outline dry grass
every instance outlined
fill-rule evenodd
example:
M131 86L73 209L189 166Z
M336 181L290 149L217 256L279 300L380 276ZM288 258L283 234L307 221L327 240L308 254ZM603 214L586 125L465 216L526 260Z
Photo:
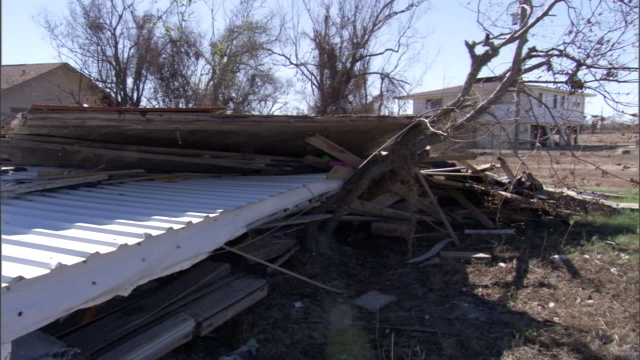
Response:
M473 162L477 165L495 162L497 156L504 157L513 171L517 173L527 169L546 185L558 187L585 188L583 187L623 190L634 187L633 182L637 183L639 176L640 161L638 148L635 144L639 134L622 132L610 134L582 135L581 144L570 148L555 149L549 148L537 148L529 150L518 150L517 155L510 149L493 149L473 150L481 156ZM626 148L630 149L630 154L615 154L618 148Z

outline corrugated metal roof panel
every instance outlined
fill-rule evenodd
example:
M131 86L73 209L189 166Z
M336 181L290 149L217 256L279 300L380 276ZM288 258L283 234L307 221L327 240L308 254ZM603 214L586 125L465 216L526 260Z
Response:
M326 174L213 178L200 178L171 182L144 182L33 192L2 200L2 344L10 341L76 309L100 303L116 295L126 295L136 286L154 278L184 269L207 256L210 252L254 226L295 209L302 209L341 186L341 180L326 180ZM25 172L3 175L2 182L37 177L37 168ZM44 296L48 299L46 304L41 303Z
M263 176L220 178L199 178L173 182L156 182L150 181L25 194L19 198L2 199L2 254L9 256L7 262L21 264L20 270L30 266L52 269L58 263L71 265L81 261L93 252L104 253L115 249L111 246L95 241L105 241L111 244L133 244L149 236L159 235L170 228L179 229L190 223L196 223L227 210L236 209L326 177L325 173L290 176ZM3 256L3 287L8 284L4 281L19 275L26 278L43 274L41 270L15 273L17 267L5 267L5 260ZM37 171L26 171L3 176L3 180L35 178ZM12 274L5 273L4 269L11 269Z

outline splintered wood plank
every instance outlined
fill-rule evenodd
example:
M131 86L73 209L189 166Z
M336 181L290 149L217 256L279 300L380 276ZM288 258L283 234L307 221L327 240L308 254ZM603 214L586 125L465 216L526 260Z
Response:
M448 220L446 216L439 205L431 189L421 173L416 169L417 176L420 182L425 189L430 198L431 198L435 208L439 215L447 230L450 234L456 244L459 244L459 241Z
M83 354L90 354L125 336L165 314L195 297L202 296L203 289L225 285L220 279L231 271L228 264L215 263L205 260L193 266L160 290L133 304L127 308L98 320L68 335L64 336L61 340L68 344L72 344L82 350Z
M355 167L362 165L363 160L326 138L320 135L316 134L315 135L309 136L305 138L306 142L322 150L340 160Z
M8 140L9 145L42 148L46 148L58 150L65 150L77 153L95 154L99 155L114 156L129 158L150 160L169 161L185 163L222 166L234 168L253 169L265 169L264 165L254 163L250 161L208 158L180 156L176 155L169 155L131 151L87 147L57 144L53 144L38 142L15 140ZM51 154L55 158L56 154Z
M394 192L387 192L370 201L372 204L384 207L387 207L393 204L399 200L404 198L398 194Z
M243 311L268 295L268 285L264 285L264 286L232 305L224 311L219 313L203 322L198 333L199 337L205 335L222 324L230 319L237 314Z
M477 177L482 175L470 173L455 172L437 171L425 170L421 170L422 173L426 175L436 176L455 177ZM440 169L436 169L434 170L438 170Z
M2 189L2 197L24 193L44 190L88 183L100 182L109 178L107 175L93 175L95 176L75 177L67 179L48 180L36 181L28 183L7 186Z
M340 166L334 166L331 170L327 176L328 179L344 180L351 176L354 172L354 170L352 167Z
M427 212L431 212L436 211L435 206L431 202L424 199L422 197L412 198L411 194L409 190L406 186L397 183L392 186L391 189L393 192L401 196L405 199L409 201L415 201L418 208L422 210Z
M11 137L15 140L22 140L55 144L60 144L116 150L158 154L208 158L215 158L231 160L238 160L260 162L281 162L300 163L300 158L277 156L231 152L177 148L114 143L73 139L35 135L26 135L16 134Z
M474 154L439 154L437 155L433 155L429 156L426 162L443 161L450 161L471 160L475 160L478 156Z
M249 276L245 276L228 284L224 287L218 289L206 295L184 308L183 312L189 315L198 323L197 334L200 336L205 335L212 330L266 296L268 291L268 285L265 279Z
M496 168L496 164L492 163L488 163L490 164L485 164L477 166L476 167L476 168L478 171L483 173L497 169Z
M462 259L485 260L491 260L491 255L484 253L477 252L461 251L441 251L439 254L440 257L444 259Z
M469 162L465 160L458 160L458 161L473 173L476 174L480 174L481 172L481 171Z
M121 343L109 348L109 352L96 356L96 360L146 359L155 359L160 357L175 348L191 340L196 326L196 322L186 314L178 314L168 319L159 322Z
M307 155L302 158L302 163L326 170L330 170L332 168L328 163L328 161L326 161L318 157L311 155Z
M368 215L373 215L401 219L411 219L411 214L406 212L387 208L380 206L361 200L357 200L349 205L349 210L354 212L361 213Z
M461 193L454 189L450 189L449 194L453 197L462 205L470 211L473 216L485 226L489 228L495 228L495 224L480 211Z

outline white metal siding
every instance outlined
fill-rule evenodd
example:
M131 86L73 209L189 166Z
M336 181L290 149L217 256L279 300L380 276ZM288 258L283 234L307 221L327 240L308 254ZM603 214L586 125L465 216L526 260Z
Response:
M155 278L185 269L208 256L210 252L254 226L297 209L304 209L321 197L339 189L343 181L326 179L326 174L212 178L191 179L175 182L141 182L32 193L2 200L2 290L1 342L4 350L9 342L77 309L99 304L116 295L126 295L137 286ZM3 175L3 181L13 177Z
M179 229L190 223L196 223L225 211L236 209L323 178L325 174L290 176L214 178L202 178L173 182L154 182L150 181L112 185L26 194L18 198L2 200L2 287L18 276L29 278L43 274L60 264L71 265L81 261L94 252L103 253L115 250L121 244L134 244L142 240L145 236L162 234L170 228ZM28 174L15 173L20 177L28 178Z

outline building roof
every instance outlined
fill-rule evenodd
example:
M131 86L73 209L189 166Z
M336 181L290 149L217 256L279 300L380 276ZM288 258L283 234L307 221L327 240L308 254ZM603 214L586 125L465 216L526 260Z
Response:
M459 94L462 89L463 85L459 85L457 86L409 94L404 96L396 97L399 100L413 100L419 98L440 98ZM500 82L498 81L481 81L485 79L479 78L477 83L473 85L471 97L477 97L482 98L487 96L499 86ZM533 93L534 93L538 90L550 91L560 93L568 93L569 91L547 87L536 85L532 85L526 84L525 88ZM595 96L594 94L582 93L576 93L576 95L587 97L591 97Z
M27 64L5 65L1 65L1 77L0 75L1 89L3 90L7 89L34 78L62 66L71 66L65 63L44 63L42 64Z
M451 95L455 95L459 94L462 89L463 85L434 90L410 94L403 96L397 97L397 99L402 100L411 100L417 98L438 98L445 97ZM499 84L498 82L491 82L489 83L484 83L474 84L472 91L475 94L472 96L485 96L489 94L496 89Z
M284 176L256 176L188 179L176 182L141 182L36 192L2 200L2 312L1 341L6 343L77 309L97 304L117 295L126 295L136 286L155 278L187 268L206 257L212 251L251 228L265 222L306 208L319 199L339 189L343 181L326 179L326 173ZM2 176L3 185L37 176L39 169L29 167L27 171Z

